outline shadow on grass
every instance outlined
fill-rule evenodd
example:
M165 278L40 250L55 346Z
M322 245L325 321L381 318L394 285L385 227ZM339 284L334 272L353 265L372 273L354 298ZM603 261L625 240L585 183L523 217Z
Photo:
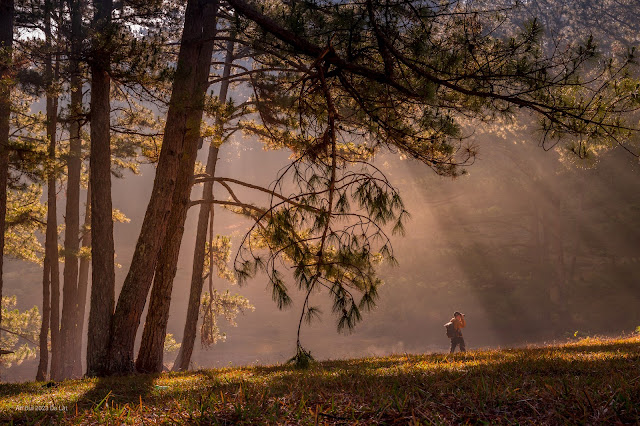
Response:
M95 386L87 392L79 397L77 401L78 411L90 409L100 409L104 404L117 405L135 405L139 404L141 400L148 398L154 388L154 381L158 375L145 374L143 375L136 375L113 377L98 378Z
M483 423L602 424L609 423L636 424L640 422L640 378L637 367L640 360L640 344L633 342L602 344L585 342L562 348L541 348L505 350L498 352L448 355L402 356L378 359L322 362L305 372L285 368L253 369L250 376L230 381L220 379L214 371L208 372L210 382L204 404L190 419L195 422L229 424L280 423L288 421L313 423L319 420L344 424L355 422L372 423L411 423L415 421L430 423Z
M488 363L472 364L462 356L454 357L452 366L444 369L422 368L415 364L381 363L353 365L348 363L341 368L328 368L323 364L304 372L273 370L271 375L254 374L234 381L220 380L213 372L198 409L193 411L190 422L207 424L304 423L312 424L318 420L346 424L357 422L367 424L390 423L406 424L414 421L449 424L472 423L603 424L616 422L634 424L640 420L640 382L635 378L640 354L636 351L630 356L622 354L616 359L568 359L533 355L530 359L512 359L496 357Z
M290 366L251 367L153 375L144 375L98 379L91 382L66 382L60 385L59 397L72 393L73 406L65 413L33 414L25 419L24 412L0 419L23 423L46 422L102 423L119 424L130 415L134 422L162 422L214 424L292 424L337 423L342 424L411 423L416 420L428 423L540 423L551 424L640 423L640 379L638 368L640 361L640 343L636 340L609 343L581 342L562 347L545 347L459 354L400 355L391 357L320 362L308 370L298 370ZM78 416L74 416L76 400Z
M0 422L10 422L14 424L35 424L64 423L77 414L81 416L84 412L105 409L105 406L137 405L142 400L147 400L153 391L156 375L132 375L127 376L65 381L54 383L50 382L51 386L37 382L0 386L0 396L4 398L16 397L22 394L30 394L32 398L20 398L15 406L9 407L11 411L0 412ZM78 391L79 386L89 388L83 393ZM94 385L87 384L87 380L92 380Z
M12 397L24 393L36 393L34 394L45 392L47 391L47 386L45 382L29 382L27 383L0 383L0 398Z

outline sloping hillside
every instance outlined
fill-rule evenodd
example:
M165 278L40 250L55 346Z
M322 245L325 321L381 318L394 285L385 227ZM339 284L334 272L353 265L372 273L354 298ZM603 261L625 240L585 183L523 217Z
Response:
M78 380L47 386L40 383L0 384L0 420L29 423L122 424L165 424L186 423L219 424L345 424L360 423L367 424L507 423L565 424L570 423L640 423L640 336L617 339L587 339L560 346L469 352L452 356L445 354L409 355L321 362L306 370L298 370L289 366L262 366L209 370L185 373Z

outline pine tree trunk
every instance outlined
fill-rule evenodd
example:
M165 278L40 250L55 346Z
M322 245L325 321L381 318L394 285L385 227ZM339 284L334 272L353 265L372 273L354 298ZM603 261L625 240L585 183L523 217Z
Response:
M136 363L136 369L140 372L162 372L163 350L168 320L172 288L177 266L180 244L184 231L184 223L188 208L189 198L186 202L177 200L174 204L163 246L161 250L154 279L149 308L145 324L141 345ZM213 165L217 159L217 148L211 144L216 153ZM192 301L190 296L189 309L191 309ZM206 239L206 217L204 232ZM195 303L199 306L199 295ZM201 227L199 216L198 231ZM199 274L202 276L202 266ZM196 323L198 308L196 308ZM201 257L204 261L204 252Z
M74 361L74 366L73 377L83 377L82 358L83 334L85 319L88 285L89 269L91 262L88 257L84 256L80 258L78 285L77 312L75 341L75 345L73 353ZM82 241L82 248L86 250L91 247L91 232L90 228L91 214L91 184L89 183L85 208L85 218ZM112 296L112 304L114 298Z
M92 116L91 129L90 179L92 188L91 201L91 226L92 238L96 243L92 245L92 283L87 351L87 375L105 375L107 365L108 347L115 302L115 283L111 180L110 125L110 77L108 73L110 67L109 36L94 40L94 57L91 63L91 112ZM113 7L113 0L95 0L94 28L104 35L109 29Z
M52 238L50 238L50 245L44 249L50 250L51 266L50 278L51 288L51 305L50 326L51 352L50 377L53 381L61 376L62 365L60 327L60 273L57 222L57 204L55 182L52 182L55 184L48 187L48 208L51 209L51 215L46 222L52 224ZM59 53L55 53L54 80L58 82L59 76L59 68L60 60ZM49 156L55 158L55 146L50 145L49 150ZM58 30L57 39L57 45L61 46L61 34ZM58 29L62 27L62 14L59 13ZM58 106L56 97L56 102L55 106L56 116L56 121ZM63 8L62 1L59 5L59 11ZM56 176L57 174L57 164L56 166Z
M4 52L0 58L0 232L0 300L2 300L3 282L3 257L5 240L4 233L6 218L7 191L8 169L8 149L10 125L11 99L10 100L11 85L4 83L9 81L8 78L11 71L11 65L13 38L14 18L14 0L0 0L0 49ZM0 324L2 319L2 315L0 310Z
M206 181L204 185L202 199L206 201L200 205L193 262L189 300L182 342L172 370L177 371L188 370L195 342L203 282L204 261L206 248L206 240L209 215L213 215L213 181ZM206 174L211 177L215 177L215 173L219 148L212 142L209 148L206 170ZM223 78L229 77L233 61L234 39L235 33L227 43L227 52L223 74ZM226 102L229 80L222 80L219 97L220 102Z
M129 271L122 288L114 316L109 355L109 370L110 374L134 372L133 355L134 343L140 320L152 282L153 276L171 212L173 196L181 171L193 172L210 67L216 22L217 0L188 0L184 27L162 145L151 197Z
M71 42L70 65L71 70L70 85L71 94L70 99L70 145L67 163L68 179L66 196L64 253L65 261L63 275L63 301L61 327L61 351L63 355L61 379L71 378L73 373L73 357L69 355L73 352L75 333L76 305L78 278L78 261L80 226L80 188L82 157L80 132L81 132L82 97L82 81L80 72L81 38L81 7L80 0L74 0L72 4L71 17Z
M146 319L140 348L136 363L136 368L138 372L146 373L161 372L163 368L163 349L168 319L173 279L176 269L172 260L178 258L180 243L184 229L184 224L180 225L180 213L175 213L178 209L182 210L181 206L177 206L177 200L173 205L165 240L161 249L155 273L149 308ZM178 177L177 190L182 184L182 177ZM176 238L177 242L171 242L169 238Z
M196 238L194 253L190 291L182 342L177 356L172 369L174 371L183 371L188 369L193 351L197 330L197 324L199 316L200 299L204 282L203 276L207 233L207 227L209 219L209 215L213 213L212 197L213 181L204 182L203 195L205 202L201 204L198 219ZM210 146L206 172L208 176L215 177L215 170L218 157L218 148L213 144Z
M45 68L45 78L47 86L46 108L47 122L47 136L49 141L48 156L49 165L47 183L47 220L45 240L45 251L43 273L43 298L42 321L39 339L39 348L40 358L36 376L36 380L41 381L45 380L47 376L49 359L48 354L48 338L50 326L51 308L51 282L52 262L58 262L57 251L56 170L55 166L56 158L56 138L58 97L52 93L52 84L54 80L53 69L52 36L50 23L51 15L51 2L47 0L45 4L45 15L44 22L47 53Z
M172 288L177 266L180 245L184 232L184 225L189 205L190 188L193 174L185 171L178 179L179 183L174 194L174 200L166 236L160 254L154 280L149 309L146 320L140 349L136 365L137 370L141 372L161 372L163 367L163 351L169 312ZM207 172L210 176L214 176L218 149L212 141L207 164ZM229 77L233 58L233 42L229 40L223 73L223 77ZM224 80L221 84L219 98L221 102L226 102L226 98L229 84L228 80ZM206 235L206 224L203 231ZM212 185L208 193L211 194ZM199 308L199 297L197 303Z
M43 296L42 319L39 337L39 361L36 376L36 381L42 381L46 380L48 369L49 358L48 345L49 321L51 312L50 303L50 280L49 278L51 269L50 264L50 259L48 253L45 253L43 264Z
M56 225L53 229L54 235L48 248L51 252L50 256L51 260L50 266L51 270L51 313L50 317L51 339L51 355L50 376L51 380L57 380L61 377L62 361L60 326L60 287L59 254L57 236L57 220L55 216L57 209L54 197L54 204L51 204L51 198L49 198L49 208L51 208L53 217L51 223ZM55 191L52 196L55 197Z
M54 175L48 178L48 200L47 225L45 243L45 258L43 286L51 288L48 296L43 289L43 324L40 337L40 352L42 358L43 350L42 346L44 334L44 348L47 348L46 339L49 330L45 329L45 318L51 334L51 356L50 377L55 380L61 376L61 359L59 325L60 321L59 284L59 272L57 219L56 180ZM50 141L49 154L50 161L55 161L55 136ZM46 377L46 363L43 370ZM49 296L51 301L49 306Z

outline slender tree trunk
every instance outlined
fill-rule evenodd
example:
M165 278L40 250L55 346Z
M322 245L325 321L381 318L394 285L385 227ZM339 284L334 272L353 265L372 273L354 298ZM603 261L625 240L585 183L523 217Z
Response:
M194 346L197 330L197 324L199 316L200 299L204 282L204 263L206 246L207 230L209 219L209 215L213 213L212 197L213 181L204 182L203 195L205 202L200 205L198 220L191 281L190 291L182 342L177 356L172 369L174 371L182 371L188 369ZM215 177L215 170L218 157L218 149L213 143L210 147L206 170L206 173L212 177Z
M48 347L49 321L51 312L50 303L50 275L51 269L50 265L51 261L48 254L45 249L44 265L43 270L43 296L42 319L39 338L39 362L36 375L36 381L42 381L46 380L48 370L49 356ZM47 228L47 239L49 233Z
M47 86L46 106L47 124L47 136L49 141L48 152L48 158L49 162L47 184L47 223L45 241L45 251L43 273L43 300L42 321L39 342L40 359L36 376L36 380L41 381L45 380L47 376L49 359L48 354L48 338L50 326L51 308L51 286L52 262L58 262L57 232L56 183L56 138L58 97L53 91L54 74L53 69L52 37L50 23L52 3L48 0L45 3L45 17L44 21L45 31L45 41L47 52L45 68L45 78Z
M177 180L181 170L187 170L192 174L194 166L211 61L216 23L217 0L188 0L184 27L162 145L152 193L129 271L122 288L114 316L109 355L109 373L130 373L134 370L133 354L134 344L142 313L152 282L153 276L171 212Z
M89 269L91 262L88 257L84 256L80 258L78 285L77 312L75 341L75 345L73 353L74 361L74 366L73 377L82 377L83 373L82 364L83 332L84 328L89 276ZM86 250L91 247L91 184L89 183L85 208L85 218L82 241L82 248Z
M80 72L81 38L81 0L73 0L71 11L71 43L70 66L71 70L70 85L71 94L70 105L71 122L70 127L70 147L67 162L68 177L66 199L64 252L65 258L63 277L63 302L61 328L61 350L63 355L62 379L71 378L73 373L73 358L71 354L74 347L78 278L78 261L80 226L80 187L82 159L80 131L81 131L82 97L82 81Z
M206 247L207 227L209 216L213 214L213 181L208 181L204 183L202 199L206 201L200 205L193 262L189 300L182 342L176 359L173 366L173 371L188 370L195 342L201 295L203 284L204 261ZM219 148L212 142L209 148L206 170L206 174L215 178L215 173ZM227 54L222 77L229 77L233 58L234 41L232 37L227 46ZM222 80L219 98L221 102L226 102L229 80Z
M136 365L137 370L141 372L161 372L163 367L163 350L168 320L172 288L177 268L178 257L189 203L190 190L193 173L183 169L180 174L174 195L173 205L165 239L160 254L154 280L149 308L146 320L140 349ZM207 166L207 171L210 176L214 176L218 150L212 140ZM229 77L233 60L233 41L228 41L223 77ZM219 99L225 103L229 84L228 80L222 80ZM216 124L220 127L220 119ZM216 154L211 153L214 149Z
M91 203L91 226L92 238L99 243L92 245L92 283L87 352L87 375L102 375L106 373L109 338L115 303L115 283L111 180L110 123L110 59L111 27L112 0L94 0L95 13L94 20L94 29L97 34L94 38L94 55L91 65L92 80L91 85L91 154L90 159Z
M50 377L53 380L57 380L61 377L62 361L60 326L60 287L59 254L57 236L57 219L55 216L57 213L55 198L53 198L55 204L51 204L52 197L55 197L55 186L53 186L53 194L49 196L49 203L48 205L52 212L53 218L51 223L55 225L52 232L55 232L49 246L51 262L50 264L51 272L50 281L51 279L51 313L50 317L51 339L51 354Z
M49 185L48 192L48 206L51 216L47 219L47 224L51 223L53 227L53 238L50 238L50 244L46 249L50 250L50 255L51 261L50 265L51 271L50 279L51 285L51 308L50 325L51 347L50 379L55 380L61 377L62 362L61 357L60 316L60 273L57 222L57 197L55 186L55 181L53 185ZM54 80L58 82L59 76L59 70L60 58L59 53L55 53ZM55 157L55 145L50 145L49 150L49 157ZM61 34L59 30L57 33L57 46L61 46ZM58 29L62 27L62 13L59 13ZM64 8L63 0L58 5L60 11ZM55 108L56 114L58 109L57 98L55 98L56 103ZM57 176L58 170L56 161L56 174Z
M0 301L2 300L3 282L3 257L5 240L4 233L6 218L7 193L9 140L11 100L10 98L11 88L9 81L11 70L11 64L13 39L14 17L14 0L0 0L0 52L2 52L2 56L0 56L0 232ZM2 319L1 309L0 311L0 324Z

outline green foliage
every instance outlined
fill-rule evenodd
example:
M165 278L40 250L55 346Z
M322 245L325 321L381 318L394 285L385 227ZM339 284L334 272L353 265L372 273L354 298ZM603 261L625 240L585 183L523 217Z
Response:
M315 360L311 355L310 351L306 351L303 347L299 346L298 345L296 355L291 358L287 360L286 364L291 364L296 368L305 370L310 368L312 364Z
M207 278L211 272L211 263L212 259L218 277L223 279L232 283L236 283L236 278L232 270L229 269L228 264L231 253L231 241L229 237L217 235L213 243L208 242L205 248L205 254L203 274L204 274L203 279Z
M235 319L239 314L248 311L252 311L256 308L244 297L236 294L232 295L228 290L222 294L213 289L213 293L205 292L201 298L200 307L200 314L202 318L202 322L200 330L201 342L202 346L206 348L226 339L226 334L220 330L218 322L218 317L223 317L232 326L236 326Z
M128 223L131 221L130 220L123 212L118 209L113 208L115 209L112 209L112 217L114 222L117 223Z
M12 111L10 124L11 130L9 137L9 176L8 187L15 189L24 189L29 186L27 182L38 182L42 180L44 171L51 166L48 162L46 153L45 116L42 112L32 113L31 106L38 101L38 96L30 95L17 88L12 88L11 93Z
M169 333L168 332L165 336L164 348L163 352L166 354L172 353L178 351L180 348L181 344L176 342L175 338L174 338L173 334Z
M0 333L0 349L13 351L14 353L2 356L2 365L8 368L14 363L20 365L25 359L33 359L36 357L37 343L39 337L41 317L37 306L22 312L15 308L17 301L16 296L2 298L2 321Z
M7 209L4 254L13 258L41 264L44 250L37 238L37 233L45 230L46 205L41 204L42 189L40 185L32 184L21 190L7 190Z
M500 118L515 119L523 108L538 118L545 148L565 139L574 153L583 157L604 147L624 143L639 130L632 115L640 105L634 90L638 82L630 68L635 64L633 50L599 50L597 40L584 36L595 29L579 27L585 23L576 16L591 15L589 19L600 19L589 6L581 7L545 0L526 2L522 9L513 2L455 1L448 2L414 1L379 1L334 3L321 0L302 4L274 2L264 6L252 18L258 24L243 33L264 54L256 56L255 101L265 128L253 129L260 135L301 150L310 139L320 149L322 126L330 117L323 98L330 92L340 143L350 142L373 149L385 147L422 161L440 174L457 176L461 166L472 164L476 149L463 143L462 125L470 119L477 125ZM609 2L601 7L610 17L623 12L638 15L637 4L626 2ZM633 27L626 17L609 25ZM276 36L264 32L265 27L275 34L274 26L283 31ZM545 33L543 22L557 25ZM564 38L556 40L550 36L561 32ZM573 34L565 30L569 17Z
M376 276L376 266L383 261L396 264L391 244L384 227L390 224L393 233L403 233L405 221L409 216L399 195L378 169L371 173L364 166L357 168L342 160L334 167L328 166L321 157L315 161L301 156L287 171L298 188L295 196L282 200L273 196L271 207L246 214L258 220L251 231L245 238L234 264L240 283L262 270L267 273L272 291L272 297L280 309L291 305L290 291L286 283L284 271L290 269L297 288L307 294L307 301L316 290L324 289L334 302L332 310L338 319L337 330L351 330L362 317L361 311L370 309L375 305L381 280ZM308 321L317 317L319 312L305 301L300 318ZM274 187L278 187L285 178L282 174Z
M228 290L222 294L210 286L209 291L204 293L201 298L200 305L201 326L200 331L201 345L206 348L226 339L226 334L220 330L218 321L220 317L224 317L231 326L236 326L235 319L240 313L255 310L254 306L245 297L236 294L232 295ZM210 278L211 268L215 267L217 276L232 283L237 282L234 273L228 266L231 252L231 241L229 237L217 235L213 242L208 242L205 251L203 280Z
M126 107L117 108L113 115L111 143L112 165L112 173L119 178L123 177L123 171L128 170L134 173L139 173L139 164L156 163L160 152L164 128L164 120L152 111L149 107L145 106L139 101L134 100L132 90L127 88L117 86L112 92L112 103L126 103Z
M267 190L272 194L268 206L246 205L235 210L256 221L243 243L233 265L241 283L261 270L267 275L277 307L288 307L292 301L286 271L290 271L298 290L306 294L299 322L318 316L309 299L322 288L331 296L339 330L350 330L375 303L380 282L374 267L382 261L396 263L387 233L403 234L408 214L399 194L383 173L369 162L382 149L417 159L441 175L457 177L474 161L476 149L464 141L463 125L515 119L524 107L539 119L544 145L563 139L593 150L628 138L637 130L623 120L640 106L639 100L627 95L636 82L629 73L632 56L597 63L598 53L594 39L569 40L564 48L549 51L540 19L522 19L503 30L496 23L496 11L473 2L381 1L331 3L321 0L303 4L274 2L262 5L252 16L241 36L256 48L250 86L260 123L241 122L244 131L259 136L270 149L288 148L293 154L291 162Z
M210 126L207 122L203 122L201 128L201 138L210 139L212 144L219 148L224 143L238 130L238 126L232 124L255 112L255 108L248 102L237 104L232 98L223 103L217 96L210 95L206 97L205 101L204 112L207 116L215 119L215 123Z

